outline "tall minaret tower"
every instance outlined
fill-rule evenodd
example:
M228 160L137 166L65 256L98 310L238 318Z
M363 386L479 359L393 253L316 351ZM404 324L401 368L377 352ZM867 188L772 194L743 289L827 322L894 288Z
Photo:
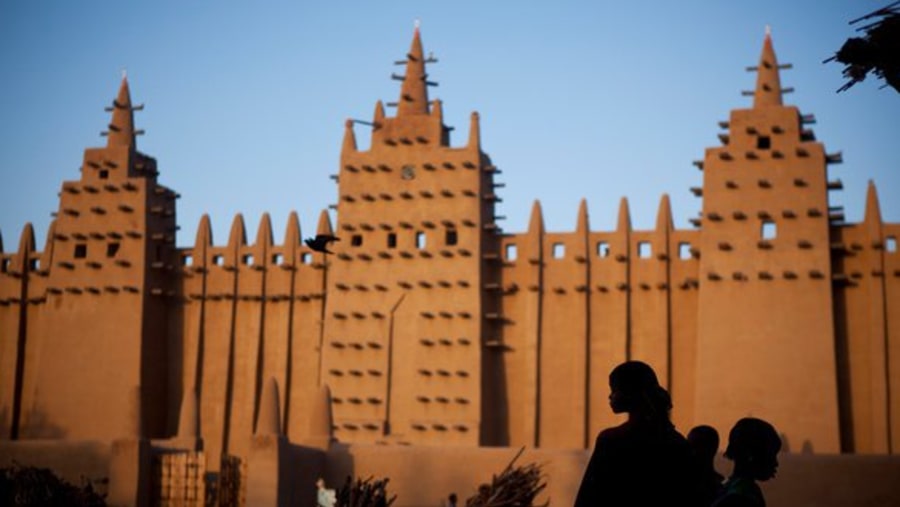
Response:
M737 419L751 415L771 421L784 435L791 450L811 447L817 453L840 452L829 229L830 223L827 172L828 155L806 126L813 118L800 113L796 107L783 105L779 70L789 66L778 65L768 29L757 68L757 83L751 108L734 110L721 135L722 147L707 149L703 165L704 172L696 390L696 423L713 424L724 436Z
M24 372L21 383L20 438L108 439L165 436L167 373L166 301L171 295L171 257L175 245L175 193L157 184L156 160L137 151L133 111L127 79L123 77L118 94L109 110L112 114L105 147L85 149L80 180L63 182L57 218L48 244L54 255L46 269L46 300L29 323L24 350Z
M392 76L402 82L395 117L387 117L382 102L377 102L371 126L371 146L365 151L358 149L352 121L347 122L340 164L337 242L327 267L327 297L322 344L321 382L331 388L336 436L341 441L478 445L490 440L491 429L482 414L483 391L482 377L485 343L499 336L495 302L483 287L485 278L498 275L494 219L493 166L480 147L478 113L472 114L467 145L456 148L450 146L450 128L443 124L441 101L428 101L429 80L425 64L435 60L425 56L417 26L407 57L398 63L405 66L406 74Z

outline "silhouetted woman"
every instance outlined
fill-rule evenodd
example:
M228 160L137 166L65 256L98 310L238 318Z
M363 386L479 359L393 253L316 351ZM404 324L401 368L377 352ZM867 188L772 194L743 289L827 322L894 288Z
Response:
M628 420L621 425L603 430L598 436L575 502L575 507L620 506L696 505L697 480L690 449L684 437L676 431L669 419L671 401L667 391L660 386L654 371L647 364L637 361L628 361L616 367L609 375L610 390L609 403L614 413L628 413Z

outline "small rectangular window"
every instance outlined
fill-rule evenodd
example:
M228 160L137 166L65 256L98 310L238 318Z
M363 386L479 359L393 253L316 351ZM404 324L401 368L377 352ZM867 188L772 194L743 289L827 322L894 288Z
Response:
M507 244L505 247L505 257L507 261L515 261L517 258L517 244Z
M452 246L456 245L458 241L458 237L456 229L447 229L445 233L445 242L447 246Z
M35 258L34 259L30 259L29 264L29 266L30 270L35 271L39 269L39 259Z
M652 257L652 246L650 242L643 241L638 243L637 247L638 251L638 257L645 259Z
M271 264L274 265L281 265L283 261L283 256L284 255L280 254L275 253L277 254L272 254L271 259Z
M392 232L387 234L387 248L392 248L390 249L396 248L397 244L397 234Z
M770 149L771 143L770 137L766 136L757 136L757 149L764 150Z
M761 240L771 240L776 238L777 232L777 228L775 222L771 221L763 221L761 227Z
M554 243L552 246L552 254L553 258L557 259L561 259L565 257L565 243Z
M692 256L690 243L684 242L680 242L678 248L679 258L683 260L690 259Z
M351 246L357 247L362 246L363 242L363 238L361 234L356 234L351 236Z
M610 247L608 242L604 241L599 241L596 246L596 252L598 257L604 258L609 257L610 253Z
M254 259L253 255L245 255L242 257L242 261L244 265L248 265L249 266L254 264Z
M223 266L224 264L224 259L222 255L214 255L212 258L212 263L215 265L219 266Z
M107 243L107 247L106 256L109 258L114 258L117 254L121 245L117 242Z
M426 234L423 232L417 232L415 237L416 241L416 248L418 249L422 249L426 248L427 241L426 240Z
M74 257L77 259L81 259L87 257L87 245L84 243L80 243L75 245L74 252Z
M897 241L896 237L892 236L887 236L885 243L885 248L887 252L892 253L897 252Z
M306 265L312 264L313 258L312 254L310 253L303 253L301 256L301 262L304 264L308 264Z
M192 266L193 262L193 258L192 255L184 255L182 258L182 265L185 266Z
M0 272L6 273L10 264L10 259L8 258L2 258L4 259L0 259Z
M100 170L99 173L99 178L102 179L108 179L109 175L109 171L107 170Z

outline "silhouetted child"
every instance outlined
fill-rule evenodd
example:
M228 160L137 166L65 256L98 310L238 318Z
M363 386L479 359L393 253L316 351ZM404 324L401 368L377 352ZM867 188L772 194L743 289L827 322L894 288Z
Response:
M584 474L575 503L575 507L611 506L632 505L636 506L679 505L696 505L697 476L688 444L684 437L676 431L669 419L671 402L667 391L660 386L654 371L646 363L630 361L617 366L610 374L609 380L611 392L609 402L614 413L628 413L628 419L625 423L602 431L597 437L594 450Z
M717 472L714 465L714 461L720 442L718 433L713 427L706 425L699 425L690 430L687 436L687 440L694 458L698 477L698 498L702 505L707 506L712 504L721 494L723 487L724 476Z
M714 507L765 507L765 501L761 490L756 481L765 481L775 477L778 465L777 455L781 448L781 441L774 427L766 421L755 418L745 418L738 421L729 433L729 442L724 455L735 463L732 474L726 483L720 496L713 504Z

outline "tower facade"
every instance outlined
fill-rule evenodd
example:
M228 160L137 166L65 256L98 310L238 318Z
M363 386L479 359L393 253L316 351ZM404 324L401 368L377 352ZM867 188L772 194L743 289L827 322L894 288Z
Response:
M158 365L168 363L167 294L171 295L174 286L169 261L174 250L175 218L175 193L157 183L156 160L137 151L132 102L125 78L112 107L106 147L85 150L80 180L63 182L59 206L42 254L36 253L30 225L23 234L19 255L4 267L6 293L21 296L4 309L3 411L10 416L3 425L10 438L58 438L107 440L127 436L162 436L166 430L168 375Z
M818 452L840 451L830 232L837 217L831 214L828 202L827 155L796 107L783 105L778 63L768 34L757 69L757 79L752 108L733 110L722 136L723 146L707 149L703 164L704 176L700 273L702 286L699 297L695 418L723 428L749 413L767 418L786 435L790 445L810 445Z
M490 320L496 312L491 294L483 288L495 268L493 165L481 149L477 114L472 115L468 143L460 148L450 147L450 129L443 122L441 101L428 101L428 76L420 35L417 29L405 61L399 100L393 117L386 116L381 101L375 107L369 150L358 150L352 123L348 120L340 159L337 233L342 237L326 267L328 299L325 308L320 381L331 388L336 432L341 440L475 445L492 440L489 423L484 417L487 390L485 344L499 337Z

